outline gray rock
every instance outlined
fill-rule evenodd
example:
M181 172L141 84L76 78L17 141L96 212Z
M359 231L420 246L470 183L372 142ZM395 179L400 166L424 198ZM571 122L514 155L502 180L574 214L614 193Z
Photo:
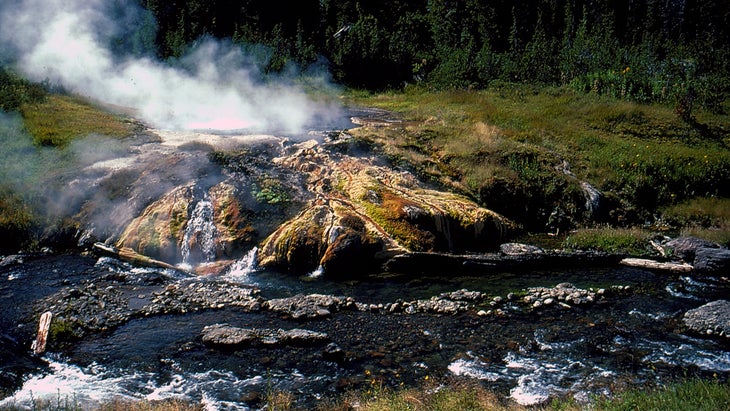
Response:
M244 329L231 326L227 324L215 324L213 325L204 327L201 333L203 343L212 346L222 346L234 348L251 344L259 338L254 329Z
M687 311L683 317L683 321L686 326L693 331L702 334L711 335L715 334L730 340L730 301L724 300L713 301L697 308Z
M329 295L315 294L305 295L299 294L295 296L278 299L269 300L263 303L263 308L276 312L281 313L294 319L312 319L330 316L332 312L352 305L352 300L344 297L337 297Z
M545 252L542 248L532 245L525 244L519 243L505 243L500 245L500 252L506 255L515 256L537 254L542 254Z
M722 248L700 248L695 251L695 255L693 265L695 270L704 274L716 274L726 272L730 266L730 250Z
M702 249L713 249L720 248L719 244L705 240L693 237L680 237L664 243L664 248L671 252L671 254L682 259L683 260L690 263L694 261L697 250Z
M203 343L209 346L236 349L255 345L274 346L286 345L287 346L295 346L314 345L328 341L329 338L327 334L303 329L281 330L283 329L265 329L243 328L233 327L227 324L216 324L206 327L202 330L201 335Z

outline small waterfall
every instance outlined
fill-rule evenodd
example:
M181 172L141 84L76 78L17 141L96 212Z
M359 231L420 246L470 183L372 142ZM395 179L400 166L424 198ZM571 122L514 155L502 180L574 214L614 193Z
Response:
M250 250L240 259L231 265L226 275L233 278L238 279L246 278L250 274L258 270L257 261L257 257L258 249L259 248L255 247Z
M324 273L324 267L320 265L319 267L305 276L309 279L317 279L322 277Z
M591 217L595 217L598 213L601 204L601 200L602 196L601 192L590 184L584 181L580 181L580 186L583 192L586 199L585 208L590 213Z
M219 233L213 221L214 215L213 203L207 193L202 200L198 201L187 223L181 248L182 265L189 266L194 262L210 262L214 260L216 256L216 241Z

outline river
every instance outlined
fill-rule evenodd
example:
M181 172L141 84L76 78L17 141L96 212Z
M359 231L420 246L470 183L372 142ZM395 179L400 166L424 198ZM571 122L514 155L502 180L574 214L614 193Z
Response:
M91 255L34 255L0 265L0 334L28 348L35 331L30 309L33 303L65 287L75 287L113 271L126 270L126 275L142 278L157 274L167 284L214 283L229 287L256 286L264 299L315 293L349 296L362 303L375 305L429 298L447 292L464 289L505 297L501 315L478 315L476 309L453 315L386 313L379 311L341 311L322 318L296 322L270 311L246 312L231 306L183 314L158 315L133 319L106 332L94 333L67 347L46 353L42 358L49 366L28 367L22 383L0 400L0 408L12 405L30 408L38 398L66 398L88 407L114 398L141 399L181 398L206 404L209 409L245 410L262 408L266 395L276 389L292 393L299 405L308 406L352 389L363 389L374 382L387 387L414 386L433 381L443 383L464 378L479 381L487 387L522 404L537 404L557 396L571 396L580 401L589 401L593 395L609 395L620 388L646 384L658 384L690 376L727 379L730 375L730 348L726 342L681 333L680 317L688 310L730 294L727 283L622 267L503 273L480 276L461 276L455 272L427 278L388 275L358 281L336 282L314 275L297 277L256 269L252 252L221 276L201 278L189 277L162 270L136 267ZM216 322L260 329L305 329L328 334L330 345L258 346L234 350L213 349L201 343L201 329ZM577 287L615 290L595 304L567 309L556 307L526 311L506 299L508 293L519 293L529 287L551 287L568 281ZM149 293L152 288L143 282L134 285L134 293Z

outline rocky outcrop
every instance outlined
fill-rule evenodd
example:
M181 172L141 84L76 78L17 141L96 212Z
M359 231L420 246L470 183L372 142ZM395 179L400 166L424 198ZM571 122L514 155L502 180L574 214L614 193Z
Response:
M321 318L322 317L328 317L334 312L344 309L358 309L355 301L350 297L338 297L329 295L317 294L304 295L299 294L292 297L268 300L263 303L263 308L282 314L287 317L298 320Z
M302 329L293 329L289 330L277 329L240 328L231 326L227 324L216 324L204 327L201 333L201 338L204 344L212 347L234 349L256 346L306 346L326 343L329 339L328 334Z
M725 273L730 267L730 250L722 247L716 243L701 239L692 237L681 237L671 240L663 244L663 247L676 257L680 258L693 266L694 270L699 273L711 275Z
M128 247L143 255L153 256L162 260L175 262L179 260L181 254L180 250L184 233L184 228L188 218L188 209L193 197L193 188L189 185L172 190L147 207L142 214L134 219L126 228L117 242L119 248Z
M266 239L259 253L259 265L301 272L310 271L321 266L327 276L343 277L371 270L393 256L410 251L443 252L482 251L495 247L512 227L511 222L495 213L480 207L472 201L460 195L425 188L412 174L380 165L375 158L356 157L333 152L315 142L308 142L292 147L287 155L277 158L273 162L307 175L308 190L316 194L317 200L295 218L286 223Z
M697 333L710 336L715 335L722 337L726 339L730 339L730 301L724 300L718 300L688 311L683 317L684 324L691 330Z
M194 185L177 187L149 205L140 216L134 219L126 228L117 242L118 248L129 248L141 254L155 257L168 262L177 263L181 262L194 263L210 261L223 257L228 257L241 250L244 244L250 244L253 240L255 231L247 217L251 213L240 202L236 188L228 183L222 182L201 193Z

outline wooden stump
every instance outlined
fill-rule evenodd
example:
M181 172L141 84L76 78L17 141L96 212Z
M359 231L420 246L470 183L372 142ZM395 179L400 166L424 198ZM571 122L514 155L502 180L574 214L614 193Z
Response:
M38 333L35 341L32 343L31 348L34 354L38 355L43 353L45 351L52 318L52 313L49 311L42 314L39 321Z

